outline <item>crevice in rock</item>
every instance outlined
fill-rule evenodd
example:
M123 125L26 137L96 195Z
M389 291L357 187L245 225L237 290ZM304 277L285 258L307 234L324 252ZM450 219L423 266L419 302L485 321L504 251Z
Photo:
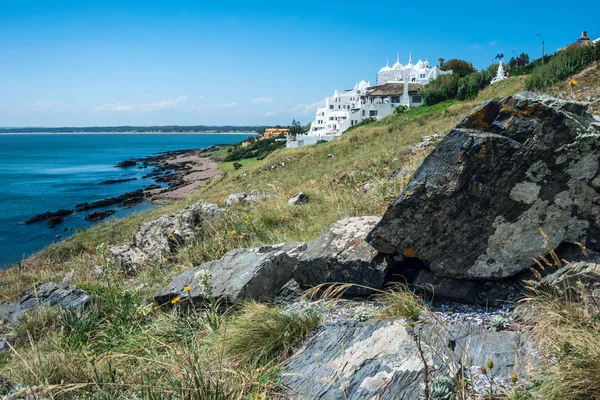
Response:
M391 262L385 278L385 284L396 283L412 283L417 275L422 270L430 270L424 261L416 257L405 257L404 260Z

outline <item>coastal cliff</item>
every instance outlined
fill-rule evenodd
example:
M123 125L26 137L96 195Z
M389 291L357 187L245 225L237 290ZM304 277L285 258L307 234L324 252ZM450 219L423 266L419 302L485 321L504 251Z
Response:
M588 112L588 105L521 91L523 78L510 78L482 91L475 101L449 101L391 116L375 124L355 129L332 142L291 150L278 150L253 166L219 176L162 208L98 226L34 255L4 274L0 296L12 306L3 307L6 361L1 370L12 399L25 395L71 397L206 399L418 399L507 398L511 399L550 398L561 388L569 388L573 399L594 398L598 348L598 286L597 201L600 119ZM588 379L574 388L558 377Z

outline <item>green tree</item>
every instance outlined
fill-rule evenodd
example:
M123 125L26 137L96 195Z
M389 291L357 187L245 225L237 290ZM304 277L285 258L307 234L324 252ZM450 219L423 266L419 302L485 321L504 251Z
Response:
M301 125L300 122L293 119L292 124L289 128L290 134L293 135L297 135L302 134L304 133L304 129Z
M472 73L476 72L476 70L472 64L472 63L459 59L451 59L446 62L442 59L440 59L441 64L440 65L440 69L444 71L452 70L454 75L461 77L465 76Z

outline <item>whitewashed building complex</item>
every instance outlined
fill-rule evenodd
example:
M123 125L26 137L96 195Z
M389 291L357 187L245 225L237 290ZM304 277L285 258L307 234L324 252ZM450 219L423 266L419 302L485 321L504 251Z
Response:
M346 129L359 123L364 119L373 117L379 119L391 114L397 106L417 107L423 103L418 88L440 75L451 73L451 71L440 71L438 67L430 67L428 61L424 62L420 60L415 64L411 63L413 57L409 56L408 64L402 65L399 61L399 57L394 65L390 67L389 63L378 72L376 86L371 86L370 82L361 81L352 89L341 92L335 90L333 95L324 99L325 106L317 109L315 118L307 135L288 136L287 147L292 148L316 143L322 140L330 141L335 137L341 135Z

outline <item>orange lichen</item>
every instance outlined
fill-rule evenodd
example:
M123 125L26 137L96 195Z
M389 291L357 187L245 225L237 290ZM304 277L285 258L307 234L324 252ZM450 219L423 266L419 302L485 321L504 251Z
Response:
M415 249L413 248L405 248L403 251L403 255L406 257L411 257L409 258L415 257Z

